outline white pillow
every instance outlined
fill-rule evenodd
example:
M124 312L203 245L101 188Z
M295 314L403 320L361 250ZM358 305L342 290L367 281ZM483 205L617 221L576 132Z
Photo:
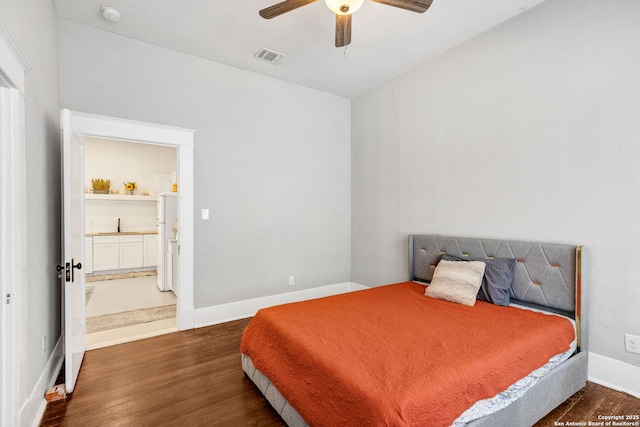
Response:
M477 294L481 285L486 263L479 261L453 261L441 260L436 267L434 272L432 281L425 291L425 296L444 300L469 306L474 306Z

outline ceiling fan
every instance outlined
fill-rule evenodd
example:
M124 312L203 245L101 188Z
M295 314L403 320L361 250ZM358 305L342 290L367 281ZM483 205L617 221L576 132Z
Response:
M351 41L351 15L363 5L364 0L325 0L326 5L336 16L335 46L340 47L347 46ZM286 0L279 3L259 11L260 16L266 19L270 19L311 3L318 1L316 0ZM371 0L375 2L388 5L418 13L423 13L429 8L433 0Z

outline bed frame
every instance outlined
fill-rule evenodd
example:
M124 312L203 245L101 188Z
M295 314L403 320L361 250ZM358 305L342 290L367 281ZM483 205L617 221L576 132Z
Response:
M429 235L409 235L409 280L429 281L440 256L445 253L453 255L483 258L513 258L517 260L514 277L512 302L546 311L562 314L575 320L577 331L577 350L571 357L541 378L519 399L496 413L473 421L467 425L471 427L492 427L498 425L531 426L587 384L587 312L588 308L585 275L585 249L580 246L552 243ZM263 374L254 367L249 357L242 354L242 365L245 372L290 427L308 426L305 421Z

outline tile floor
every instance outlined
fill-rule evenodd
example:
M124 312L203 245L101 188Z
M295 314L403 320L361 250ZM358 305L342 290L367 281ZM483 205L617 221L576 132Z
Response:
M140 309L176 304L177 298L173 292L161 292L156 285L157 275L89 282L86 286L95 286L88 300L85 311L85 317L91 317ZM109 346L177 331L176 318L174 318L86 334L86 345L88 350Z

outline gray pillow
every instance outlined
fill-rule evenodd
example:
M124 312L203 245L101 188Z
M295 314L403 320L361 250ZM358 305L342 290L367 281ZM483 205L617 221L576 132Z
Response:
M465 257L447 254L443 254L441 259L452 261L481 261L486 263L486 267L480 288L477 295L477 299L497 305L506 306L510 304L510 290L514 276L514 269L516 260L511 258L499 258L487 259L481 258Z

